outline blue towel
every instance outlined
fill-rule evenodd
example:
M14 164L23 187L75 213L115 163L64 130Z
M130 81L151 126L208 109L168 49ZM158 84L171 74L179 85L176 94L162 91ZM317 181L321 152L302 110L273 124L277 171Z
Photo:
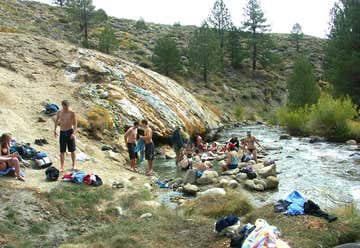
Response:
M293 192L289 194L285 200L292 203L288 206L287 213L287 214L292 215L303 215L304 213L304 206L305 200L303 196L297 191L293 191Z
M7 169L0 171L0 175L8 175L11 171L15 171L15 168L7 168ZM24 177L24 172L22 171L20 171L20 176L23 177Z
M84 178L87 174L83 172L73 172L72 175L72 182L75 183L79 184L83 183Z
M145 155L145 144L143 139L141 138L140 138L137 143L136 148L135 146L135 151L136 153L140 152L140 162L143 162Z
M157 180L154 182L160 186L160 188L169 188L169 185L166 183L161 182L160 180Z

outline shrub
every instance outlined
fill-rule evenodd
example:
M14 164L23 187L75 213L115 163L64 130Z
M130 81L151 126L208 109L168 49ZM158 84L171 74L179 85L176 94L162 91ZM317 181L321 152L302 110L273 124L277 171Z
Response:
M141 18L136 22L135 26L137 30L146 30L148 28L143 18Z
M300 108L295 110L291 110L287 107L283 107L278 109L276 114L279 124L285 126L289 133L293 135L299 135L307 133L306 126L309 116L309 110L307 106L303 107L305 108Z
M237 119L238 120L243 120L244 116L244 110L242 106L238 105L239 106L235 107L234 113L235 111L235 116Z
M114 128L114 123L109 113L105 108L98 106L96 107L95 107L89 112L87 116L88 122L88 131L93 134L99 133L103 133L104 130L113 130Z
M317 104L312 106L309 117L309 123L308 125L311 130L322 136L326 137L331 140L338 141L342 141L346 139L350 136L350 129L348 125L348 120L353 120L357 115L356 108L349 97L345 98L335 99L328 95L323 95L319 100Z
M360 141L360 122L355 121L351 120L350 119L347 123L349 130L350 135L352 139L356 139L356 140Z

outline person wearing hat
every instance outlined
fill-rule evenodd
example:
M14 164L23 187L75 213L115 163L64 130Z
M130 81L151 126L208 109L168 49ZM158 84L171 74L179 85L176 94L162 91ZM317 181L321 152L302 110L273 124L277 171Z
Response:
M254 161L257 163L257 154L256 150L255 143L260 147L262 147L258 139L251 135L251 131L247 131L247 136L241 140L244 148L246 149L248 154L253 156Z
M223 162L221 166L223 172L230 169L236 169L238 166L239 161L238 154L236 150L236 148L235 144L231 143L229 143L228 146L228 152L226 156L226 161Z

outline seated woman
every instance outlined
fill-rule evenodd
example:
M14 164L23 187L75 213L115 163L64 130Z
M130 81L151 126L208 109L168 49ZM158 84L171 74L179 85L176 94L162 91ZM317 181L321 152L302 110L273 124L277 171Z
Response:
M190 169L192 169L193 165L193 162L191 153L186 154L188 155L184 155L180 163L181 170L186 171Z
M225 171L230 169L234 169L238 167L239 160L237 150L236 152L236 148L234 144L230 143L228 146L228 150L229 150L226 157L226 161L223 162L221 166L222 167L222 171Z
M25 179L22 175L21 177L20 169L20 165L19 160L14 156L16 155L12 155L8 156L0 156L0 171L6 170L6 169L10 168L14 168L15 170L15 175L17 179L21 181L25 181Z
M5 133L0 137L0 156L10 156L11 154L10 149L11 136L9 134ZM24 161L21 157L17 152L16 152L12 154L13 157L16 157L23 166L28 167L30 166L30 164Z

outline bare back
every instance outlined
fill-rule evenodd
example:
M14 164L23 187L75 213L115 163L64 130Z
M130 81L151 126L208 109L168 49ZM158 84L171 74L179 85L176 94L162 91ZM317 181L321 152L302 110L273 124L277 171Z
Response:
M74 112L69 110L70 111L59 111L58 114L58 123L56 124L60 125L60 130L63 131L67 131L73 128L74 128L75 124L75 114Z
M255 146L256 138L252 136L250 137L246 137L245 140L245 144L246 144L248 148L252 149L256 147Z

